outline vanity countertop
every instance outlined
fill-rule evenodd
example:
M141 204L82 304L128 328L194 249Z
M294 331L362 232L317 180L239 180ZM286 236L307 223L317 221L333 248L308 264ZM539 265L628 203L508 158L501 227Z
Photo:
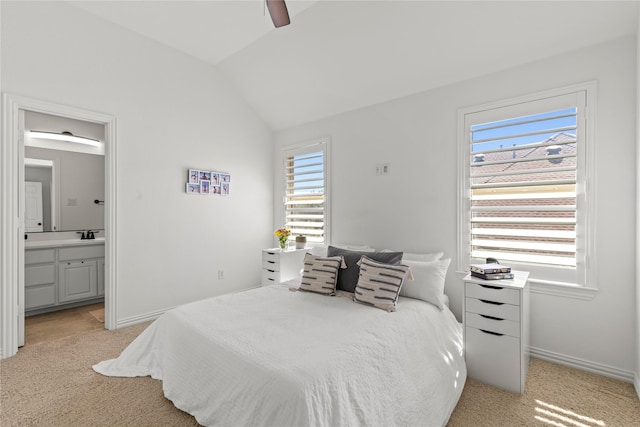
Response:
M104 245L105 239L104 237L97 237L94 239L87 239L83 240L78 238L74 239L43 240L28 240L28 238L25 242L25 249L44 248L72 246Z

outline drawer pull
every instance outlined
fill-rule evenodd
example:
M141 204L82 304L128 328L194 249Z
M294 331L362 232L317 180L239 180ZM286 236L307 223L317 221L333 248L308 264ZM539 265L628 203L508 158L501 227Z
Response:
M492 316L480 314L481 317L493 320L501 321L504 320L504 319Z
M268 272L273 273L275 272L275 270L271 270L267 269Z
M497 290L501 290L503 289L502 287L494 286L490 285L480 284L480 286L485 288Z
M267 261L267 263L271 264L275 264L275 261Z
M503 336L504 334L499 333L486 330L482 329L479 329L480 331L484 333L493 335L498 336Z
M480 301L487 304L498 305L504 305L504 303L492 301L481 299L480 300Z

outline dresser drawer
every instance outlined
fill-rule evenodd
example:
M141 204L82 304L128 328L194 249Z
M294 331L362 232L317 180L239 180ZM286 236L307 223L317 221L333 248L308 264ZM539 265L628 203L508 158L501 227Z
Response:
M521 348L520 339L507 335L494 335L483 332L473 327L466 326L465 331L466 353L466 363L469 377L514 392L521 393L524 387L521 383L522 368L521 363Z
M38 250L25 250L25 263L26 265L39 263L54 262L55 258L55 249L42 249Z
M280 276L279 272L268 270L264 270L263 268L262 273L262 286L268 286L268 285L280 283Z
M268 251L266 250L262 252L262 256L263 262L265 261L278 262L280 261L281 251Z
M466 312L465 325L491 332L516 337L520 337L520 322L511 320L502 320L495 318L488 317L475 313Z
M466 298L465 302L466 306L465 311L468 312L487 315L494 317L516 321L520 321L520 306L511 304L491 302L490 301L472 298Z
M262 264L262 268L265 269L275 271L280 271L280 263L279 261L267 260L263 259Z
M520 305L520 291L516 289L502 287L490 285L481 285L476 283L466 282L466 296L469 297L488 301L505 303L515 305Z

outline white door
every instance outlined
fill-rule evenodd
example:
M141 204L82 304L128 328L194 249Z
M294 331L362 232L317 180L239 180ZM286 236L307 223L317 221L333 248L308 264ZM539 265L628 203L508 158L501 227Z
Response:
M27 181L25 184L25 232L43 232L43 211L42 188L42 182L31 182Z

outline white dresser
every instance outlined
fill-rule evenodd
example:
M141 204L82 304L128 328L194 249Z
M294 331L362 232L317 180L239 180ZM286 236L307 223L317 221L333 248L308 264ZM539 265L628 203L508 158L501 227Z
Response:
M520 393L524 392L529 362L529 303L528 272L514 271L514 280L483 280L467 275L464 279L464 324L465 356L469 377L488 384L510 391Z
M276 248L274 249L264 249L262 252L262 278L261 285L266 286L283 282L297 277L301 277L301 272L303 268L303 260L305 255L309 249L289 249L283 250Z

